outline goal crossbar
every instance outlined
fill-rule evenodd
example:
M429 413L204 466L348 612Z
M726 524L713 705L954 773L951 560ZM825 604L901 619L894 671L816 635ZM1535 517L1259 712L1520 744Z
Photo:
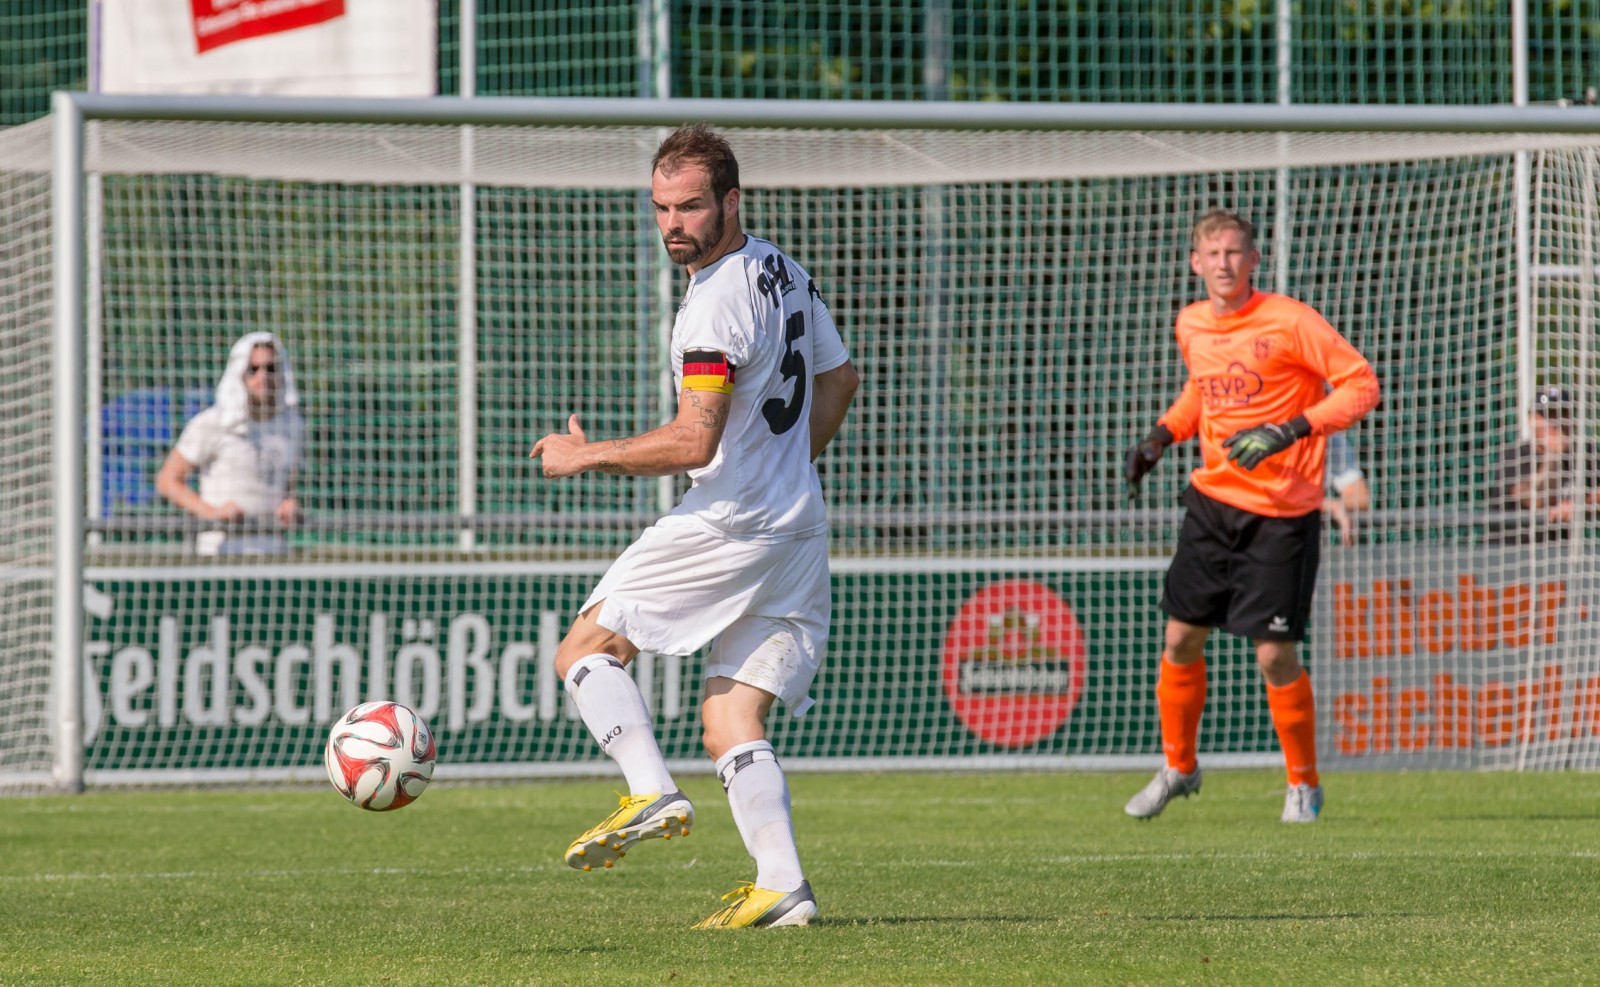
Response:
M353 99L198 96L143 97L58 93L56 127L96 124L84 138L84 169L96 174L201 173L356 184L428 182L482 186L569 188L644 188L649 160L662 129L697 120L740 131L741 171L746 187L809 188L1037 181L1342 164L1578 147L1600 132L1600 109L1541 107L1174 106L1161 104L1036 104L784 102L781 113L764 101L597 99ZM24 132L0 141L8 166L47 170L49 163ZM200 139L182 127L210 123L248 124L224 141ZM441 143L434 134L439 126L471 128L470 139ZM838 167L815 168L819 146L838 159Z
M1120 131L1389 132L1585 134L1600 133L1600 107L1514 106L1469 107L1405 105L1370 106L1282 104L1028 103L784 100L779 111L767 100L491 97L459 98L359 98L192 96L142 96L65 92L55 98L75 105L85 120L170 120L287 123L409 123L586 127L673 127L692 120L719 126L798 129L988 131Z

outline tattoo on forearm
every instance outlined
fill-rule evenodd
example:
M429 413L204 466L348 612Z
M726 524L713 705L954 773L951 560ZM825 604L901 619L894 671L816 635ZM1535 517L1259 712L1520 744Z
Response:
M597 471L612 474L627 474L627 469L615 459L607 458L597 463L593 468ZM626 453L633 443L633 437L613 439L609 443L609 451L616 454Z
M691 402L700 413L700 423L702 428L714 429L720 426L725 420L727 416L727 408L715 409L706 408L702 403L699 393L692 392L689 396Z

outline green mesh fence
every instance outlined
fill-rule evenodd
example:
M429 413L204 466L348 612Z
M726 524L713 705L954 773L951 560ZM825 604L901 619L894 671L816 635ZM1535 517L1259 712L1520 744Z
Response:
M87 89L87 3L66 4L40 0L13 0L0 6L0 127L32 120L49 112L50 93L57 89Z
M1082 522L1128 506L1116 466L1128 437L1152 423L1184 383L1171 337L1173 314L1197 292L1181 256L1198 203L1224 202L1261 221L1264 287L1278 284L1318 308L1382 369L1387 399L1359 428L1362 457L1384 510L1479 511L1488 506L1492 451L1515 433L1511 159L1498 157L1111 179L828 189L751 189L742 208L748 228L797 245L840 321L866 378L840 465L827 476L831 502L852 507L836 524L840 543L856 552L1139 551L1159 545L1166 532ZM351 185L175 175L109 177L104 186L104 321L114 335L100 386L111 448L97 516L172 518L149 479L183 421L208 403L231 342L250 328L292 339L300 394L311 428L299 493L316 514L342 523L295 534L301 550L450 549L460 496L459 195L456 186ZM474 360L475 512L523 519L478 527L480 549L537 547L594 558L619 548L663 504L656 480L597 475L580 484L530 484L529 445L575 412L595 436L639 433L662 421L657 323L676 298L659 294L653 228L639 190L477 189L477 339ZM1185 446L1148 486L1152 506L1174 504L1194 452ZM1549 325L1582 325L1578 303L1551 290L1539 293ZM126 449L127 421L156 417L164 440ZM149 547L149 530L107 533L101 551ZM1455 537L1455 529L1406 525L1375 538ZM1560 264L1581 262L1579 248L1551 249ZM1275 210L1281 191L1290 205L1284 229ZM159 410L139 402L159 392Z
M939 99L1012 101L1275 102L1279 97L1279 25L1272 2L1156 0L1130 12L1122 0L991 3L926 0L750 0L737 4L691 0L576 5L552 0L476 0L476 90L477 95L650 96L787 99ZM1514 100L1511 6L1499 0L1468 0L1440 5L1374 0L1360 3L1291 5L1288 92L1294 102L1482 105ZM46 113L52 89L86 87L88 3L56 4L41 0L14 0L0 7L0 126L23 122ZM1581 100L1600 80L1600 0L1535 0L1528 5L1528 97L1534 101ZM440 92L462 93L460 35L462 0L440 0Z

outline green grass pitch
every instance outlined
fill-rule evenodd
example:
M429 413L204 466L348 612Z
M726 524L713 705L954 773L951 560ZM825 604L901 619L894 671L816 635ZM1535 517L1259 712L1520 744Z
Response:
M394 814L361 813L329 790L122 792L0 800L0 984L182 985L837 984L1600 984L1600 775L1567 773L1417 773L1328 775L1324 819L1304 827L1280 824L1281 773L1220 770L1207 774L1204 793L1143 824L1124 817L1121 803L1147 779L1143 774L795 774L790 777L803 860L824 911L807 929L694 932L687 927L718 907L720 894L754 876L715 778L684 779L700 818L691 838L639 845L613 872L576 873L560 861L566 842L616 804L609 779L498 786L435 784L418 803Z

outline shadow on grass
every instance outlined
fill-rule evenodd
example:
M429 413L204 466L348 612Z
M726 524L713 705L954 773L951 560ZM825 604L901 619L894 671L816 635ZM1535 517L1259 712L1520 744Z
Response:
M1321 914L1299 913L1269 913L1247 914L1213 913L1206 914L1181 913L1165 915L1137 915L1132 917L1140 920L1156 922L1228 921L1249 922L1266 922L1287 921L1304 922L1366 920L1375 917L1368 913L1337 913ZM1386 913L1384 917L1388 919L1410 917L1413 913Z
M529 948L529 952L537 954L557 956L575 956L598 955L613 953L619 951L619 947L613 946L578 945L567 946L557 945L548 946L534 945Z
M1002 924L1006 923L1029 924L1058 921L1062 916L1031 915L880 916L865 918L846 918L835 916L813 920L811 926L841 927L875 925L952 924L961 923L984 924ZM1265 922L1288 921L1305 922L1364 920L1375 917L1367 913L1341 913L1319 914L1295 913L1229 914L1222 913L1203 914L1188 913L1164 915L1132 915L1132 919L1151 922L1235 921L1242 922ZM1411 917L1414 913L1385 913L1387 919Z
M1552 813L1522 815L1512 814L1494 815L1480 814L1453 816L1436 816L1439 821L1482 823L1512 823L1594 821L1600 820L1600 812L1582 812L1576 813L1550 814Z
M944 916L879 916L852 918L836 916L822 917L812 920L810 927L824 926L840 928L862 926L973 923L1036 923L1042 920L1039 915L948 915Z

